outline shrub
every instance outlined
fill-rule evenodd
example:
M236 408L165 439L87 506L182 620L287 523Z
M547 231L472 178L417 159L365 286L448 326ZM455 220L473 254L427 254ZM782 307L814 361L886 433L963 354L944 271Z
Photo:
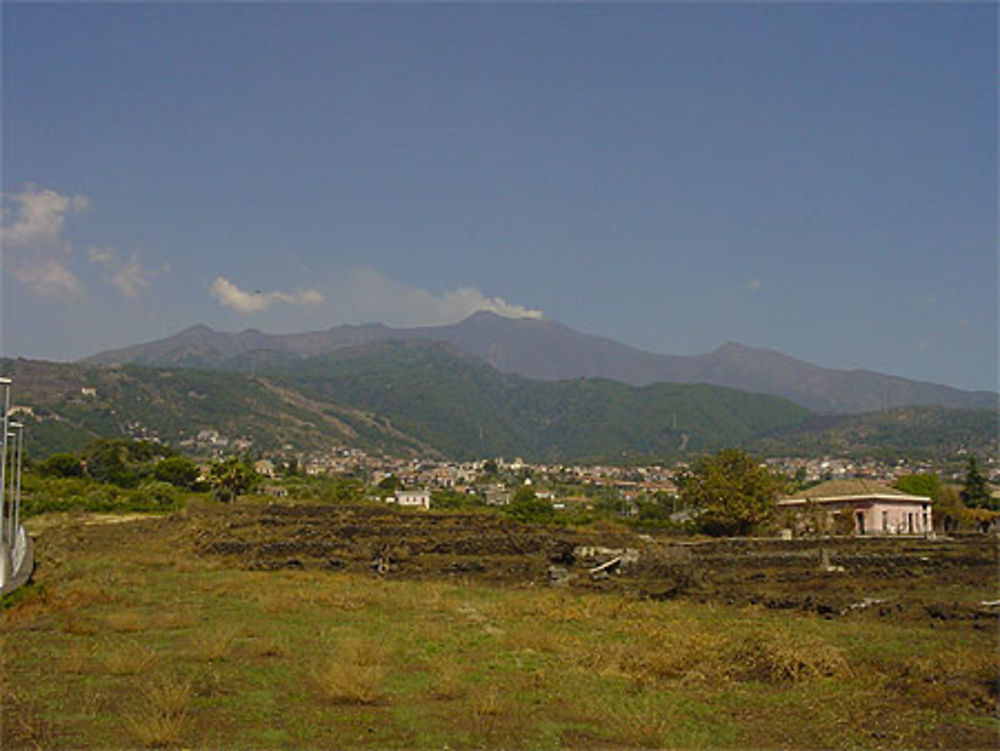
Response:
M72 477L79 477L83 476L83 466L80 457L70 453L59 453L51 455L38 466L38 471L42 476L63 478Z
M153 469L153 475L156 480L181 488L194 489L199 476L198 466L191 460L182 456L172 456L164 459L156 464Z
M347 639L340 642L334 655L314 666L311 672L312 679L322 695L329 700L339 703L352 704L375 704L381 696L384 670L382 666L383 652L376 642Z
M745 638L734 647L729 654L729 676L738 680L760 681L765 683L798 682L815 678L844 676L850 673L847 662L838 648L819 640L793 637L787 634L755 634Z
M142 483L131 495L129 506L131 510L165 511L175 508L178 504L177 491L173 485L166 482L153 480Z
M506 509L506 513L520 521L529 522L550 522L554 516L554 509L549 501L537 497L530 487L521 486L514 494Z

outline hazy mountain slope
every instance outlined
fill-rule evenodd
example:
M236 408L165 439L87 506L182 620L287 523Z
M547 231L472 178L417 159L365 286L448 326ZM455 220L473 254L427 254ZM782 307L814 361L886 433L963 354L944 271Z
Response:
M973 392L876 373L823 368L776 352L729 343L710 353L686 356L652 354L606 338L580 333L555 322L531 319L509 319L481 311L459 323L447 326L395 329L378 324L336 327L325 331L296 334L269 335L253 330L228 335L199 325L163 340L98 354L86 360L95 363L127 362L162 366L190 366L246 370L288 359L306 358L378 341L423 339L444 342L501 370L537 380L561 380L583 377L612 379L636 386L660 382L709 384L784 397L810 410L823 413L856 413L908 405L935 405L965 408L997 406L997 394Z
M36 416L27 416L29 450L35 456L78 447L97 436L155 437L176 445L206 429L229 439L249 438L256 449L270 450L289 445L298 450L327 449L335 445L349 445L396 454L466 458L502 455L545 461L674 459L724 446L739 445L770 454L882 456L954 456L961 447L983 455L996 452L996 409L905 408L858 416L820 417L782 399L705 385L665 384L635 387L601 378L543 382L503 373L442 343L388 341L306 358L266 350L239 356L257 375L214 371L63 364L16 360L0 361L0 372L14 376L14 405L33 407Z
M955 409L927 406L897 408L859 415L841 416L817 416L798 426L781 430L754 442L750 448L760 453L775 456L824 456L872 457L895 459L903 456L911 460L951 458L959 461L967 452L982 457L996 456L998 448L998 411L994 409Z
M527 458L551 460L620 458L624 456L679 456L683 445L688 452L738 444L770 431L799 424L809 417L809 412L784 400L709 386L661 384L640 388L603 379L540 382L502 373L469 356L460 356L443 344L383 342L288 364L271 374L317 398L333 400L389 417L395 425L457 457L519 454Z
M399 454L436 455L434 448L400 432L364 412L339 405L316 402L264 379L229 373L178 369L149 369L136 366L112 367L18 360L0 360L0 372L13 377L13 405L31 408L35 415L18 414L27 425L28 450L34 456L78 448L96 436L128 436L160 439L175 446L197 437L199 431L215 431L227 440L250 438L255 449L272 450L290 443L300 450L327 449L335 445L352 445L372 450L382 449Z

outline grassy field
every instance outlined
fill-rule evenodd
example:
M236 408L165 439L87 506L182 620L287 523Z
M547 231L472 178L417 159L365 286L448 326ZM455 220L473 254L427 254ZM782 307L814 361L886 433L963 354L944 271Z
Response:
M362 574L306 570L248 571L194 554L186 519L121 521L52 515L32 520L40 561L35 583L9 599L3 612L2 744L6 748L121 748L175 746L185 748L904 748L995 748L998 741L996 623L980 629L965 622L884 622L877 619L825 619L811 614L680 600L657 602L623 594L562 590L540 586L490 586L467 579L408 581Z

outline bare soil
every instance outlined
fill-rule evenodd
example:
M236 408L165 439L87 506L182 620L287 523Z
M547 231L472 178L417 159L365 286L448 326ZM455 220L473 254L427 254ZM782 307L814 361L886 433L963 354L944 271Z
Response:
M729 605L759 605L766 608L812 612L827 617L873 617L938 622L959 620L974 628L996 628L1000 608L984 603L998 598L997 540L983 535L941 539L877 538L677 540L618 529L575 529L525 524L491 514L411 511L375 506L269 505L194 508L188 517L161 522L173 526L194 554L222 559L237 567L253 570L308 569L367 571L382 577L427 579L462 577L509 586L548 586L627 592L656 599L686 598ZM623 561L597 573L593 570L623 554Z

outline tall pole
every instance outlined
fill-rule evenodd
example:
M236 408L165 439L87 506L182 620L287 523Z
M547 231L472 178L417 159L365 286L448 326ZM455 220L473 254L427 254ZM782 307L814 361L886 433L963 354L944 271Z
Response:
M10 569L12 561L12 554L10 540L6 538L6 520L7 500L6 496L7 482L6 477L8 446L7 438L10 406L10 397L11 379L0 376L0 388L3 388L3 406L2 425L0 425L0 438L2 438L2 450L0 450L0 521L4 522L0 524L0 586L5 585L12 574Z
M7 498L3 521L6 529L6 537L8 545L8 553L13 563L15 553L14 549L16 545L16 531L13 525L15 495L16 459L16 435L14 431L8 431L6 435L9 448L7 479L8 479ZM12 577L14 573L13 566L9 570ZM8 423L11 428L14 423Z
M17 422L12 422L11 426L17 430L17 455L16 466L11 470L16 472L16 476L15 492L13 497L14 509L12 526L14 545L16 545L19 535L19 512L21 497L21 482L23 457L24 424Z

